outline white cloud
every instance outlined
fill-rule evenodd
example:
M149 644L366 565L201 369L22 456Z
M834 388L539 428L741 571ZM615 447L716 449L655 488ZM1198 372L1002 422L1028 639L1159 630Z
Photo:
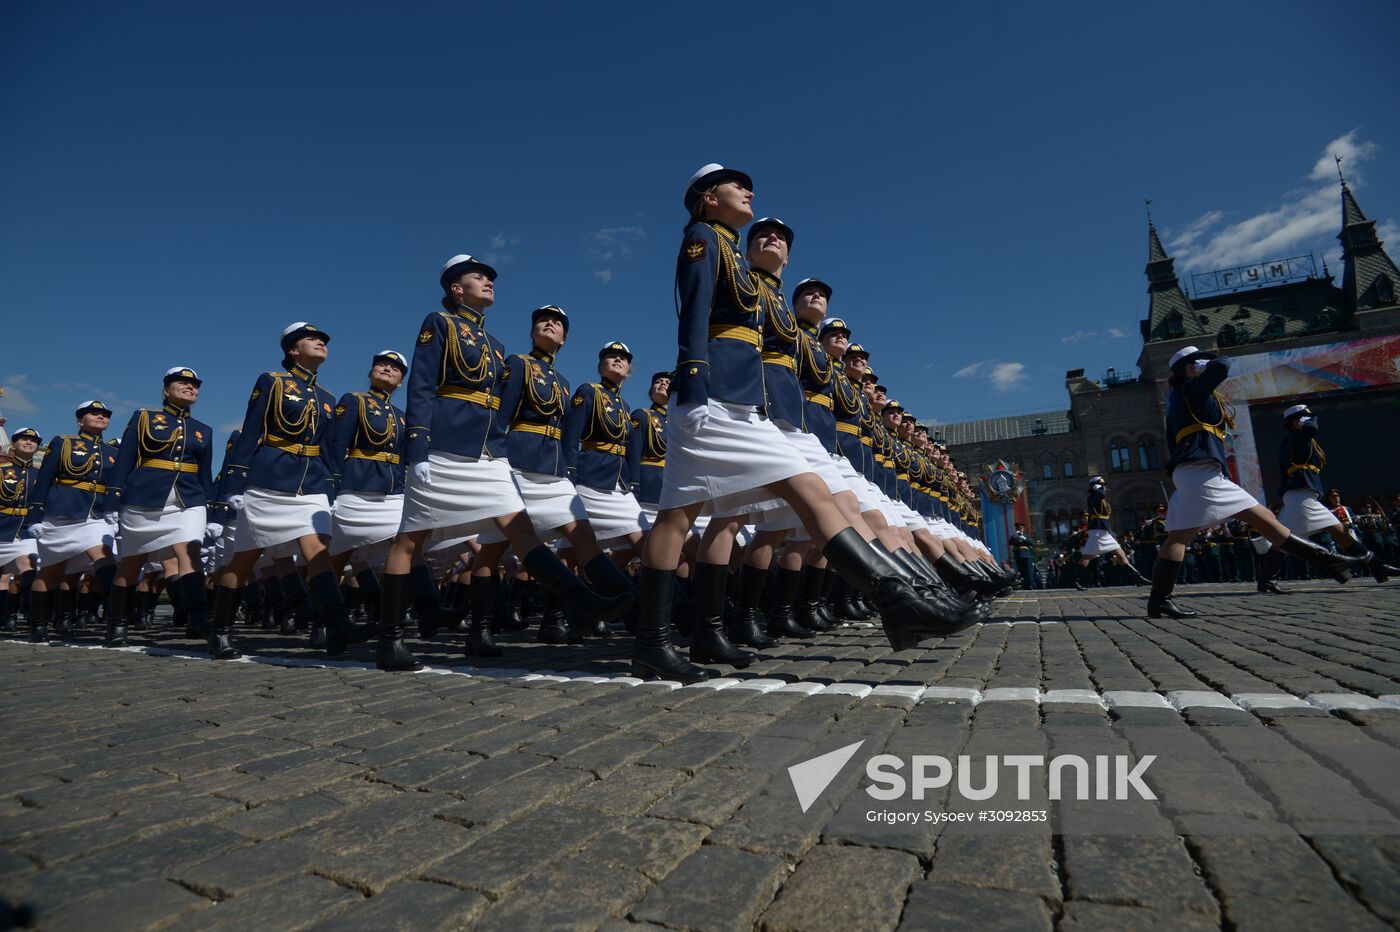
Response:
M1029 377L1026 373L1024 364L1017 362L1002 362L994 365L989 373L989 377L994 387L999 391L1004 392L1014 390L1020 387Z
M491 237L488 250L483 252L480 257L486 263L493 266L509 263L513 258L513 251L522 241L522 236L504 231L500 231Z
M952 374L951 378L966 378L976 376L986 366L990 364L990 361L982 361L967 365Z
M607 284L612 280L613 272L611 269L602 269L593 273L593 276L603 284Z
M38 405L27 395L28 381L28 374L19 374L9 377L3 385L4 395L0 397L0 411L6 411L12 414L32 415L38 413Z
M619 226L596 230L587 234L593 253L605 261L618 257L628 257L647 236L645 229L637 226Z
M1069 344L1075 344L1098 335L1098 331L1088 331L1080 330L1073 333L1062 337L1062 343Z
M1108 328L1106 332L1107 337L1111 339L1120 339L1126 337L1126 331L1120 328Z
M1009 392L1020 388L1029 378L1024 364L1017 362L1006 362L998 360L976 362L963 367L952 374L952 378L985 377L998 392Z
M1200 270L1230 267L1312 251L1325 255L1336 249L1335 237L1340 227L1341 209L1334 155L1341 155L1348 181L1355 189L1363 185L1361 165L1376 158L1380 146L1370 141L1358 140L1355 129L1329 142L1307 175L1308 185L1286 192L1276 206L1230 223L1224 210L1210 210L1180 231L1170 231L1167 245L1182 270ZM1394 230L1393 220L1383 224Z

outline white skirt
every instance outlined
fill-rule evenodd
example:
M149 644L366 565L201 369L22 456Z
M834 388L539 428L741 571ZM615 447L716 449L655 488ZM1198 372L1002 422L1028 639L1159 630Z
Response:
M489 457L471 458L446 453L435 452L429 454L430 484L420 483L410 469L406 490L401 530L407 532L433 530L435 539L446 540L468 537L493 528L494 519L524 511L525 505L516 486L508 460Z
M1316 493L1308 489L1295 489L1285 492L1283 499L1283 507L1278 515L1279 520L1294 534L1304 538L1321 531L1341 524L1336 516L1317 499Z
M1224 476L1217 462L1182 464L1173 471L1172 480L1176 487L1169 500L1165 525L1167 531L1186 530L1212 526L1259 504L1253 496Z
M586 510L587 518L600 545L605 545L610 542L616 543L643 530L641 522L642 515L641 508L634 495L629 491L618 489L611 491L605 491L578 485L577 492Z
M930 529L938 540L958 539L964 536L955 526L943 519L939 518L932 518L929 525Z
M514 481L534 530L542 542L548 542L560 536L559 529L567 525L588 520L590 516L579 491L568 478L548 474L518 471L513 472ZM506 537L498 530L494 528L481 534L479 540L483 545L502 542Z
M34 557L37 553L37 541L29 536L10 541L0 541L0 572L6 572L12 563L24 556Z
M81 556L93 548L104 546L110 548L114 545L113 528L105 519L51 519L44 522L47 526L42 538L37 542L37 552L42 568L47 569L62 565L71 559Z
M1111 553L1116 550L1123 549L1110 531L1099 529L1089 529L1084 546L1081 549L1081 556L1092 557Z
M689 406L676 410L667 420L667 460L660 503L661 510L703 503L702 513L731 514L741 513L747 504L773 498L764 486L811 470L802 459L793 455L792 447L773 422L761 416L754 407L728 404L712 399L703 406Z
M203 506L183 508L178 504L173 488L164 506L160 509L148 508L123 507L120 517L120 544L122 557L150 554L157 560L165 558L168 549L178 544L193 542L202 542L207 521L207 509Z
M862 513L877 510L879 506L879 498L872 486L854 467L844 455L836 454L830 456L839 474L846 484L848 489L856 495L859 505L859 509Z
M326 494L300 495L251 487L244 494L243 508L239 511L234 550L239 553L257 549L266 550L278 547L277 555L294 552L296 542L299 538L310 535L330 536L331 530L331 507Z
M367 550L391 540L396 534L403 515L404 496L384 493L343 492L337 495L332 516L330 554L334 556L349 551Z
M912 531L927 529L928 525L920 515L902 501L893 501L893 507L906 528Z

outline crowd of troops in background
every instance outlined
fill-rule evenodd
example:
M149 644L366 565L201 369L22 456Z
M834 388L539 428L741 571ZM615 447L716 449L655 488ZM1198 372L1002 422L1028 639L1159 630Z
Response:
M1188 547L1181 578L1186 583L1257 583L1261 557L1256 536L1243 521L1235 519L1199 531ZM1028 588L1071 588L1076 585L1073 571L1088 536L1089 512L1081 512L1077 531L1053 547L1043 548L1019 523L1009 541L1011 562ZM1387 565L1400 565L1400 495L1392 499L1387 513L1376 498L1368 497L1355 508L1345 504L1338 489L1328 491L1325 504L1344 530ZM1161 543L1166 537L1165 504L1122 534L1122 543L1136 567L1152 567ZM1080 579L1081 586L1104 587L1134 585L1134 573L1111 561L1095 560ZM1312 563L1286 557L1276 578L1287 580L1313 580L1325 577ZM1336 541L1324 531L1312 536L1318 544L1336 549Z
M155 600L163 589L186 636L203 639L213 659L240 658L233 627L307 632L310 648L338 658L353 644L375 640L377 665L388 672L422 669L407 643L410 608L422 641L454 632L470 658L501 657L498 634L524 628L535 609L538 641L564 646L628 631L633 675L694 682L716 675L715 664L742 669L780 641L875 618L896 651L962 630L991 616L995 599L1039 578L1034 566L999 565L982 542L977 504L966 476L879 380L847 320L830 314L833 287L812 277L782 291L795 231L776 217L754 220L752 179L712 163L693 175L685 189L686 225L676 269L678 351L675 367L650 376L647 406L629 411L620 393L633 368L628 345L611 340L597 352L596 378L573 388L555 365L571 323L560 305L538 306L528 317L529 348L513 355L486 324L498 273L473 255L455 255L440 269L441 307L422 320L411 357L387 348L370 359L365 388L336 396L319 382L331 334L308 322L294 322L280 334L281 363L255 378L242 428L229 437L216 475L214 431L192 414L204 384L193 368L177 366L163 373L161 404L132 412L119 442L107 435L113 411L94 398L75 410L77 431L52 438L37 468L38 432L20 429L0 473L0 620L12 627L21 604L32 641L68 635L101 612L103 640L117 646L151 622ZM1192 617L1171 595L1177 578L1225 578L1227 550L1238 572L1254 572L1238 543L1263 552L1257 573L1260 590L1274 593L1287 556L1342 582L1362 570L1382 582L1391 574L1385 535L1363 547L1318 500L1325 461L1312 411L1298 404L1285 413L1283 507L1276 518L1227 478L1224 440L1234 420L1218 389L1230 362L1189 346L1173 357L1167 421L1173 438L1171 503L1135 540L1115 537L1107 483L1091 479L1080 551L1065 561L1068 584L1082 588L1102 572L1151 589L1148 617ZM1029 541L1013 538L1013 555L1024 561ZM1307 540L1327 532L1329 548Z

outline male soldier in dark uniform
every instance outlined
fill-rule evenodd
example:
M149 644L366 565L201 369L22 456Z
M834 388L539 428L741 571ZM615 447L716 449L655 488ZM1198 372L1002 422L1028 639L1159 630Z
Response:
M1242 521L1236 518L1231 520L1227 525L1237 573L1237 582L1251 582L1255 580L1255 571L1254 566L1255 556L1250 528Z
M1015 532L1011 535L1009 543L1015 565L1025 583L1025 589L1039 589L1040 585L1035 572L1033 542L1027 534L1024 523L1015 523Z

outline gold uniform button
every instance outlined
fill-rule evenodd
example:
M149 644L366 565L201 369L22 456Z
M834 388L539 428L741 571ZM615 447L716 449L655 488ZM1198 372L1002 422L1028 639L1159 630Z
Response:
M689 375L693 376L698 374L698 369L694 367L689 369Z

